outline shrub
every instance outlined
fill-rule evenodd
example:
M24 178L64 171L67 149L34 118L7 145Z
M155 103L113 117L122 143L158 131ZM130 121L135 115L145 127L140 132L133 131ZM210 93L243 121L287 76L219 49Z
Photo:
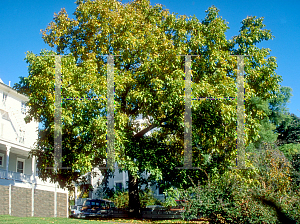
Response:
M182 193L184 192L182 190L171 187L172 188L167 189L164 193L166 197L165 196L165 200L162 204L164 207L169 208L173 206L177 206L176 200L181 200L183 197Z
M144 191L139 191L140 204L141 208L144 208L149 205L161 205L161 201L157 199L153 196L153 191L150 191L152 190L146 188ZM129 196L128 191L116 191L110 199L110 200L114 202L117 208L121 208L125 209L128 208L129 204Z
M186 206L186 210L183 217L189 220L195 218L204 217L210 219L212 223L276 223L276 216L275 211L252 199L248 193L247 195L247 189L244 189L234 184L233 180L227 179L229 178L224 176L219 179L215 179L208 185L188 189L188 196Z
M114 203L117 208L121 208L125 209L128 208L129 204L129 195L127 191L116 191L110 199L110 200L114 202Z
M160 200L156 199L153 194L153 191L150 189L146 188L144 191L140 191L139 194L140 200L140 204L141 208L144 208L149 205L160 205L162 204Z
M184 218L189 220L201 216L210 219L212 223L295 223L300 220L300 195L299 190L295 191L290 177L291 171L291 165L279 150L273 148L269 148L261 151L256 157L251 159L254 169L248 170L230 170L218 178L214 178L205 185L200 185L192 187L185 191L181 191L181 195L185 195L187 202L185 206Z

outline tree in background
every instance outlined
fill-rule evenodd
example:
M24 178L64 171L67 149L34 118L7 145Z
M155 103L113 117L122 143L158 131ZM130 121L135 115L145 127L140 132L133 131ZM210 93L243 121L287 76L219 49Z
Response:
M289 113L288 118L275 130L278 134L277 144L279 145L279 148L289 160L291 163L293 167L293 173L292 175L293 181L299 188L300 178L300 143L299 145L300 139L300 118L293 114Z
M276 131L278 134L278 145L291 144L299 144L300 142L300 118L298 117L294 114L289 114L289 119L285 120L276 130Z
M42 33L44 41L51 47L56 47L56 52L42 50L39 57L29 51L26 56L26 60L29 65L29 76L21 78L20 83L15 85L16 89L29 97L27 121L34 119L43 123L45 128L40 131L36 147L31 153L39 158L37 163L42 179L48 177L64 186L71 186L71 182L94 167L104 165L103 160L106 156L106 101L84 100L62 100L63 165L73 169L55 172L45 168L54 166L54 90L54 58L49 55L57 54L66 55L62 60L62 98L103 97L107 96L106 67L107 59L103 55L112 54L121 56L115 58L114 74L115 88L115 159L119 167L129 172L129 206L134 215L138 215L139 205L139 188L141 174L146 171L151 174L149 180L163 180L165 184L184 187L191 186L188 176L204 181L207 177L203 170L214 176L223 173L233 164L236 154L235 134L236 130L236 101L193 101L192 113L193 125L193 166L201 166L202 170L178 170L174 168L182 166L183 157L184 99L184 58L177 56L189 54L202 56L192 58L193 97L236 97L236 58L230 55L250 55L245 61L245 102L246 111L245 142L247 146L257 140L260 122L267 114L253 99L258 98L264 100L275 98L280 86L281 77L274 72L277 66L275 57L268 57L270 49L255 47L256 44L272 38L271 31L264 29L263 18L249 17L243 20L239 34L231 39L226 39L225 33L228 28L227 23L218 14L218 10L213 6L206 11L207 15L201 23L196 17L178 16L171 14L160 5L151 6L148 0L138 0L125 4L112 0L82 0L76 2L75 19L70 19L64 9L55 15L54 19ZM147 121L146 126L138 127L134 121L141 114ZM144 135L155 128L159 128L150 135Z
M276 97L272 98L273 99L264 100L258 97L252 98L249 103L254 107L257 107L264 111L266 114L265 118L260 121L260 126L258 136L260 137L248 147L252 150L261 147L263 143L274 143L279 139L278 133L278 129L282 128L286 129L288 124L290 121L290 117L288 113L288 109L286 108L286 104L288 103L290 98L292 94L291 93L292 89L289 87L280 87L280 90L275 93Z

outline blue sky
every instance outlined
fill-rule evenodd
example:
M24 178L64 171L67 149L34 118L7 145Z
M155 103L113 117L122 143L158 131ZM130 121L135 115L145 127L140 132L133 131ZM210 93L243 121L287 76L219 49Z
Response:
M201 21L205 16L205 12L210 6L214 5L220 10L220 14L229 24L230 29L226 34L228 39L238 34L241 21L248 16L265 17L264 23L267 29L271 30L275 37L274 40L265 41L258 46L272 49L271 56L276 56L278 65L277 73L283 77L282 86L290 86L293 90L293 96L287 106L290 112L295 114L300 117L300 74L298 66L300 61L300 46L299 42L300 30L300 1L296 0L288 1L277 0L273 1L265 0L242 1L234 0L229 1L219 0L151 0L151 4L159 3L163 5L172 12L176 12L180 15L194 15ZM24 60L27 50L39 55L40 49L52 49L44 43L40 31L41 29L45 29L48 23L52 21L54 12L58 13L62 7L66 9L67 13L71 16L76 7L75 0L1 0L0 5L0 47L1 51L0 58L0 77L7 85L11 80L11 87L15 83L19 82L19 76L28 76L27 64ZM124 0L123 3L129 2Z

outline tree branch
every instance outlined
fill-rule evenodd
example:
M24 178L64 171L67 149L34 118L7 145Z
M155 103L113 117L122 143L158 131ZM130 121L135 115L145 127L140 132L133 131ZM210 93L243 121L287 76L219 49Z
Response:
M148 132L158 126L154 125L150 125L150 126L146 128L134 135L135 138L141 138L142 137Z

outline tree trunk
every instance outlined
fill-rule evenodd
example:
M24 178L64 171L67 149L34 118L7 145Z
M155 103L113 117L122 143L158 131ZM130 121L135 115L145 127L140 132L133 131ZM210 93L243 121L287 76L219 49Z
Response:
M129 213L130 217L140 218L140 205L138 187L138 178L132 175L131 172L128 171L129 183Z

